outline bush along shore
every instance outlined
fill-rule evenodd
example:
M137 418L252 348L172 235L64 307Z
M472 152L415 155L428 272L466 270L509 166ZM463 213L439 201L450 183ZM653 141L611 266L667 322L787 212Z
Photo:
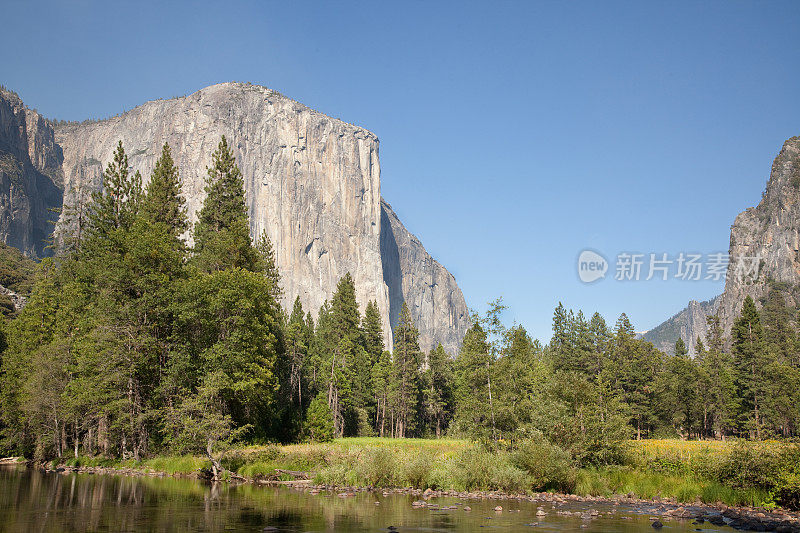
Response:
M527 441L512 447L475 443L461 440L387 439L355 438L320 444L254 446L228 450L219 457L223 480L287 486L314 494L329 490L344 498L366 491L416 496L415 507L437 508L431 498L447 496L463 500L483 498L500 499L521 499L551 504L542 512L567 513L558 507L570 502L586 502L578 512L597 519L614 509L601 512L593 508L596 504L627 505L635 512L654 514L664 519L673 518L725 523L741 529L800 531L799 483L800 455L797 444L781 443L654 441L633 442L627 447L623 464L576 467L564 451L544 441ZM211 461L206 457L184 456L122 461L92 456L40 464L49 471L131 475L211 477Z

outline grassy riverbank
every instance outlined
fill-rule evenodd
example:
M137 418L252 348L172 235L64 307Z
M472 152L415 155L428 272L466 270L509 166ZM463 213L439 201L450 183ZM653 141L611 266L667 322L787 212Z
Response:
M292 479L289 475L276 474L277 470L308 472L315 483L351 487L401 487L467 491L498 491L518 493L550 491L588 496L626 495L643 499L670 498L680 502L724 503L728 505L773 507L780 504L792 508L800 507L800 450L797 445L775 442L755 443L707 442L667 440L631 442L623 465L577 468L562 449L543 443L527 443L510 450L502 446L490 448L465 440L349 438L323 444L270 445L239 448L226 452L220 461L224 467L248 479ZM203 457L181 456L177 457L159 457L137 462L90 458L66 461L66 466L100 466L177 474L192 474L210 465Z

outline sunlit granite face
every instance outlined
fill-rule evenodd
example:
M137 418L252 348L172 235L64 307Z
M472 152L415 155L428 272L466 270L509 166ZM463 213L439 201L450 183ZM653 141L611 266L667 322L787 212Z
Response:
M180 170L190 220L194 221L205 196L206 168L221 136L225 135L235 154L244 177L252 234L255 238L265 230L274 244L277 263L282 275L286 308L299 296L304 308L314 314L334 291L338 280L349 271L354 278L361 310L369 300L376 300L384 325L395 324L402 300L406 300L421 334L420 345L425 351L440 341L452 353L456 352L467 326L467 312L462 293L451 275L427 254L418 239L408 233L380 195L380 169L377 137L365 129L328 117L267 88L243 83L226 83L206 88L186 97L149 102L112 119L58 125L55 138L63 153L64 204L75 205L79 195L99 187L102 168L110 159L118 141L122 141L134 170L140 170L146 183L164 142L169 143ZM391 330L386 328L385 342L391 347Z

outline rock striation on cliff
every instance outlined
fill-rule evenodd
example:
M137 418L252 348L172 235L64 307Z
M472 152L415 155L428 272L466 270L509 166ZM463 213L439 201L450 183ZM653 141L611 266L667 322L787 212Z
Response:
M466 304L453 276L429 256L417 238L409 233L380 196L379 142L375 135L367 130L324 115L267 88L245 83L222 83L184 97L148 102L114 118L80 123L59 123L55 128L53 157L46 149L46 134L24 139L40 147L33 151L45 177L52 175L51 182L62 186L64 207L73 207L87 200L91 192L100 188L102 168L107 164L118 141L122 141L133 169L141 171L145 185L164 143L169 143L180 172L190 220L194 222L205 196L206 168L222 135L228 139L244 177L252 237L266 231L274 245L277 264L281 272L287 309L298 295L304 307L314 313L331 296L339 279L349 271L354 279L361 309L370 300L376 300L385 325L396 325L402 300L407 301L420 334L423 350L441 341L451 353L456 353L467 326ZM11 236L28 235L30 241L40 237L19 227L9 230L9 242L18 246ZM391 346L391 329L386 327L386 345ZM0 217L9 210L0 206ZM34 190L28 198L40 197ZM45 120L40 128L51 128Z
M13 92L0 87L0 241L13 246L29 256L42 257L48 254L46 246L57 216L53 210L61 207L61 166L62 156L60 148L54 141L54 132L49 122L34 111L25 107L20 98Z
M393 330L397 325L403 300L407 304L420 332L419 345L427 352L440 342L450 354L456 354L468 326L468 310L461 291L453 275L427 253L421 242L405 228L388 203L382 200L381 245L384 279L388 287L391 323Z

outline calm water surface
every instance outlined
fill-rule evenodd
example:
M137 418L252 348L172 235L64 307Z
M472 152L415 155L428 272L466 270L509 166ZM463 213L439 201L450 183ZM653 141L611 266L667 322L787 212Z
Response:
M314 495L281 487L213 485L194 480L165 478L150 478L81 474L49 474L18 467L1 467L0 472L0 530L45 532L126 531L283 531L291 532L336 531L348 532L387 531L388 526L395 526L398 532L505 531L653 532L649 514L633 513L631 508L619 506L614 516L604 516L591 520L557 515L555 510L587 511L593 508L604 514L616 509L609 505L565 505L557 507L535 502L491 501L463 501L453 498L440 498L429 500L442 506L459 504L470 506L473 511L412 509L413 497L400 495L385 496L365 493L345 498L329 493ZM694 525L689 521L665 521L663 532L716 531L732 530L707 525ZM498 504L503 506L504 512L497 513L492 509ZM536 516L537 508L547 512L546 516Z

